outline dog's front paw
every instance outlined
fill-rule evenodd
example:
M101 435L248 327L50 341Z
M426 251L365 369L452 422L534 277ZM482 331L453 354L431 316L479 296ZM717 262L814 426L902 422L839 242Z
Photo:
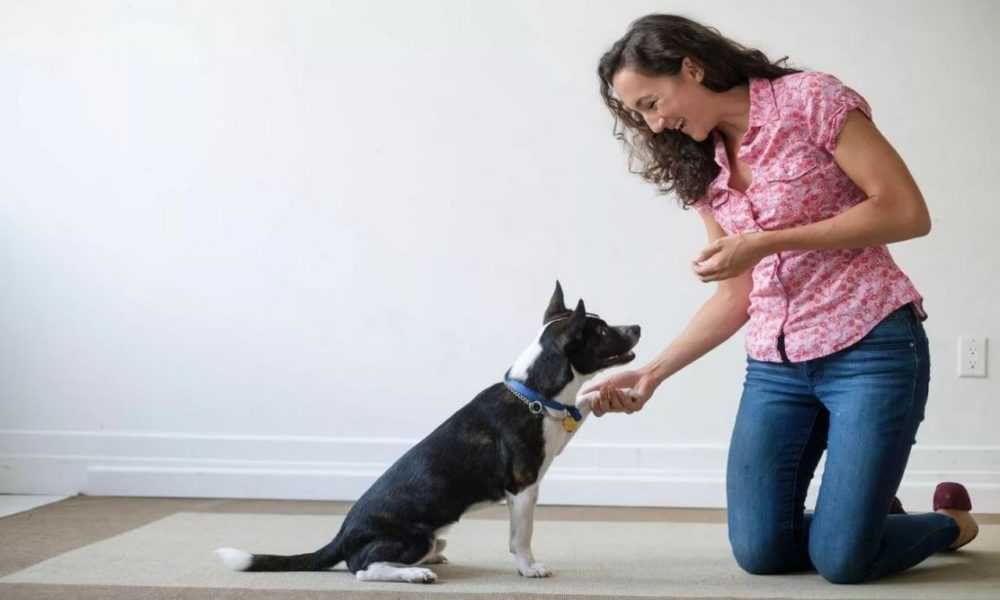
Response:
M600 398L600 390L596 390L580 395L575 398L576 406L580 411L585 410L590 411L592 408L593 402Z
M519 567L518 572L519 570L520 575L527 577L540 578L549 577L553 572L543 564L536 561L526 568Z

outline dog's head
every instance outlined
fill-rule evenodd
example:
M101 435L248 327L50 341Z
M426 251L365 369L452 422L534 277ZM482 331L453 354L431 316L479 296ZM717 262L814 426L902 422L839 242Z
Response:
M604 369L626 364L636 358L632 350L640 338L639 325L617 326L608 325L599 315L586 312L584 301L580 299L573 311L565 306L562 288L558 282L544 314L543 327L537 338L519 357L509 372L511 377L550 397L559 396L571 383L576 390L586 380Z

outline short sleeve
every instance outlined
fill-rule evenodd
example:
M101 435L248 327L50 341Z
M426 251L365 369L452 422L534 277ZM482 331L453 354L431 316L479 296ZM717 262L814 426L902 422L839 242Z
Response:
M854 109L859 109L867 118L872 119L870 106L862 96L832 75L818 72L810 72L803 79L803 84L800 88L804 114L809 138L815 145L833 153L836 147L837 139L849 112Z

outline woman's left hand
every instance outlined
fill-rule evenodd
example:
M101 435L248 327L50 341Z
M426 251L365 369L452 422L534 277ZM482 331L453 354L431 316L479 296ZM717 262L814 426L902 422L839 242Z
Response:
M762 242L763 238L762 232L753 232L730 235L720 238L705 247L693 262L693 269L697 276L704 282L719 281L738 276L754 266L768 253Z

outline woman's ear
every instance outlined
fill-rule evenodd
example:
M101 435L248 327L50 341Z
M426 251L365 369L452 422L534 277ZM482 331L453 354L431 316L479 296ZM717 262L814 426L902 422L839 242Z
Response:
M682 69L684 73L688 75L694 80L699 83L703 80L704 74L704 68L697 62L689 57L684 57L682 64Z

